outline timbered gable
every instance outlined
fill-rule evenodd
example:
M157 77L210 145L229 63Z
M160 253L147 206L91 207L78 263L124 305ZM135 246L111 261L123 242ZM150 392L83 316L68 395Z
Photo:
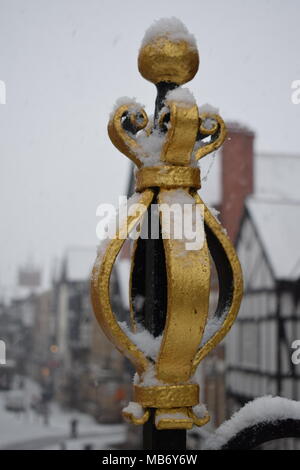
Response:
M300 370L291 361L293 340L300 339L300 311L298 290L299 282L299 271L298 242L296 227L300 216L300 204L274 201L258 200L251 197L246 203L246 208L237 243L237 250L244 276L245 292L238 318L226 340L226 362L227 366L226 385L229 395L239 404L260 396L270 394L300 400Z
M255 228L248 211L246 211L245 217L242 226L238 241L238 255L242 266L244 279L244 288L246 292L261 290L267 290L274 289L274 279L270 265L266 256L262 245L257 235Z

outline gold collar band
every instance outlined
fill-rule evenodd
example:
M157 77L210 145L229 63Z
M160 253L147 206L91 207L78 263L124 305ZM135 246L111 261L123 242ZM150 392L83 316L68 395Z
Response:
M172 166L163 165L165 166L149 167L143 167L136 172L136 192L142 192L147 188L158 187L166 189L185 188L201 189L200 174L200 169L196 167Z

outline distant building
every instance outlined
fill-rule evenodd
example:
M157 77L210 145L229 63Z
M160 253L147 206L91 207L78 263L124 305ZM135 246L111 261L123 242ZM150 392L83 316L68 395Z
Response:
M34 296L34 301L32 306L33 310L32 339L31 357L29 359L27 369L33 379L40 383L43 382L44 376L48 374L48 370L50 377L53 369L58 366L55 354L55 341L54 320L55 320L53 308L53 293L51 289Z
M245 213L238 239L238 252L244 273L245 289L244 298L238 319L227 341L227 389L233 403L238 406L255 397L268 394L277 395L300 401L300 367L293 364L291 358L293 351L291 347L293 342L300 337L300 257L299 242L300 200L248 198ZM288 158L281 163L288 165Z
M300 338L300 311L299 302L300 254L298 243L300 232L300 194L298 182L298 176L300 172L300 155L290 155L254 153L254 133L236 124L230 124L228 138L211 168L208 160L202 170L202 179L208 173L208 178L200 192L205 202L216 207L220 212L220 218L232 241L236 244L245 279L245 294L237 321L223 344L204 361L205 381L205 399L209 409L214 409L214 425L221 424L223 415L231 416L232 412L249 400L265 394L279 395L300 400L300 371L291 362L291 345L294 340ZM224 389L224 408L220 398ZM224 352L222 365L222 347Z
M30 264L19 269L18 274L18 284L19 286L34 290L40 287L41 283L41 273L40 269L36 268Z
M57 350L56 356L59 362L59 367L56 371L55 378L55 386L58 398L64 405L89 412L102 422L119 421L122 401L127 393L127 381L126 368L123 357L107 339L95 319L90 300L90 276L92 267L96 257L96 248L69 248L62 262L61 268L55 277L53 289L54 293L56 317L55 326L55 334ZM116 278L118 271L113 271L111 285L111 303L116 314L122 321L125 312Z
M0 340L5 341L7 363L0 367L0 389L8 390L12 385L15 374L32 377L41 387L41 396L43 400L57 399L63 406L88 412L101 422L119 422L121 418L121 409L129 399L131 375L128 363L124 358L107 339L98 324L92 310L90 295L90 273L97 254L95 248L68 248L53 278L51 289L44 291L39 287L33 292L23 286L8 304L0 304ZM123 321L129 310L127 293L124 289L125 283L116 281L130 275L127 260L120 260L113 271L111 278L111 301L113 309L119 320Z
M8 315L7 307L4 303L0 303L0 341L4 343L4 350L2 349L0 368L0 390L8 390L11 388L12 382L16 367L16 362L14 357L12 353L14 340L18 334L19 328L17 322L10 318L9 313ZM2 360L5 359L5 363L3 365ZM1 342L1 348L3 345Z
M253 157L253 190L246 198L243 205L243 216L235 232L236 238L237 250L244 274L245 292L238 318L226 340L226 387L228 398L228 415L248 401L263 395L279 395L291 399L300 400L300 367L293 364L291 358L293 351L291 347L294 340L300 339L300 252L299 248L300 226L300 194L298 180L300 169L300 155L258 154ZM288 443L289 448L293 448L294 444ZM245 155L241 152L241 160Z

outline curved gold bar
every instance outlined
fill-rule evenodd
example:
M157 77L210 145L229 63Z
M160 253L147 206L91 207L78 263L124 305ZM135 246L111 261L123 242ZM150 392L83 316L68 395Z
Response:
M237 316L242 298L243 290L243 279L241 267L235 250L231 242L225 233L223 228L221 225L210 212L208 208L205 205L205 223L218 239L224 251L232 269L232 297L230 305L228 307L228 312L222 325L220 328L197 353L193 362L193 372L195 372L198 365L203 358L221 341L231 328ZM197 203L204 204L197 192L194 196Z
M135 344L126 336L115 317L111 307L110 296L110 278L114 262L126 239L123 235L124 233L128 236L131 231L141 219L152 201L154 193L149 189L140 195L136 203L144 206L144 212L129 216L127 219L125 227L121 226L117 231L115 239L110 240L104 254L98 256L93 269L91 280L91 295L94 312L98 322L108 338L117 348L122 353L134 364L139 374L142 374L150 364L143 352L139 350ZM122 232L122 238L119 236Z
M122 416L129 422L135 425L142 425L146 423L149 419L150 415L150 411L146 409L142 417L140 418L135 417L133 414L123 410L122 412Z
M164 408L156 410L155 415L155 425L158 430L175 429L181 429L188 430L192 429L193 425L193 419L189 415L188 409L183 407L183 408L164 409ZM174 417L171 416L174 415Z
M115 147L126 156L131 160L140 168L142 165L142 163L138 156L139 153L143 153L143 150L132 136L123 128L122 123L122 119L126 113L130 113L131 107L130 105L122 105L116 110L114 114L111 118L108 124L108 133L111 140ZM144 120L140 124L133 116L133 122L136 127L140 130L145 129L148 123L148 118L146 113L143 109L140 112Z
M193 365L193 361L203 334L208 314L210 283L210 264L208 246L204 239L201 249L187 250L185 244L186 240L164 238L163 242L165 251L168 286L168 299L166 324L159 354L156 363L157 378L168 383L178 383L188 381L191 375ZM161 189L158 196L158 203L163 205L168 198L169 191ZM188 197L190 192L186 191Z
M189 164L192 151L194 147L197 136L199 123L198 109L196 105L189 107L180 106L180 104L175 102L166 102L170 110L170 124L162 151L161 160L169 164L185 166Z
M222 145L226 138L227 132L226 126L223 120L219 115L207 113L203 113L199 115L201 123L200 128L200 133L201 131L207 136L212 136L212 142L200 147L195 154L195 159L198 160L202 158L208 154L216 150ZM217 122L218 126L214 126L211 130L203 128L202 125L203 121L207 119L211 119Z
M198 418L194 412L193 412L192 408L189 408L188 410L188 414L193 421L194 424L199 427L203 426L209 422L210 421L210 417L207 413L204 417L201 418Z

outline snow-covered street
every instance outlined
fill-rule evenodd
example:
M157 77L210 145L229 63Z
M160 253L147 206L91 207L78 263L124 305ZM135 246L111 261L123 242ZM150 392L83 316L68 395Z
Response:
M97 424L91 416L78 412L61 410L57 404L53 403L50 406L49 421L48 425L44 424L43 417L28 407L32 394L38 391L36 385L26 379L24 393L26 407L26 411L18 413L6 410L5 406L8 392L0 392L0 450L7 449L11 450L24 449L42 450L47 449L79 449L89 448L98 449L105 449L124 441L125 431L125 425L105 425ZM78 420L78 439L70 439L70 424L72 419Z

